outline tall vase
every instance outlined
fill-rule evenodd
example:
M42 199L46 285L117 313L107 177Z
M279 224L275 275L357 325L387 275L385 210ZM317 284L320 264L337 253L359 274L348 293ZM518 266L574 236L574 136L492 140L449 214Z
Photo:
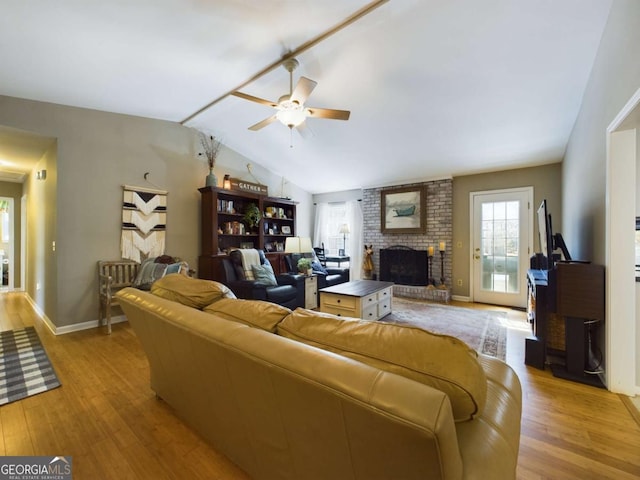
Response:
M213 168L210 168L209 173L206 178L206 186L211 186L216 187L217 185L217 179L213 171Z

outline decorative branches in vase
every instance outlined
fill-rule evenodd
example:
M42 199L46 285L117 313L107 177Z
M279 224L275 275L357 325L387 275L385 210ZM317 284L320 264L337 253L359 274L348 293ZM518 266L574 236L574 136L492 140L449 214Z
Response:
M206 178L206 186L217 186L217 179L213 171L217 157L221 147L221 141L212 135L207 135L201 132L200 133L200 142L205 152L201 152L197 155L206 157L209 169L209 173Z

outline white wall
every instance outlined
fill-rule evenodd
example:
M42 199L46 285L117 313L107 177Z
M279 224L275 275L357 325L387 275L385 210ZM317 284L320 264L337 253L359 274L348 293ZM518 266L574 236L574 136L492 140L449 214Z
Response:
M200 194L197 189L203 186L208 169L205 162L198 156L199 144L197 132L176 123L64 106L0 96L0 124L57 139L57 149L41 160L47 171L46 182L29 180L29 293L57 328L97 319L96 262L102 259L119 259L122 192L122 185L153 186L168 190L166 252L183 258L196 268L199 251ZM222 150L215 172L220 182L225 172L251 181L246 168L247 159L230 150ZM310 231L311 195L290 184L288 193L300 203L297 210L300 214L299 232ZM280 180L252 161L254 175L269 186L269 192L280 193ZM152 185L144 180L146 172ZM51 246L56 241L55 253ZM35 289L40 281L40 290Z

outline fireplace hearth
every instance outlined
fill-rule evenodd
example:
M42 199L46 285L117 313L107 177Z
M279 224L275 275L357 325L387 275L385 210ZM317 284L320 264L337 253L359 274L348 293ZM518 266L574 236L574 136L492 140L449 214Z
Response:
M399 285L418 286L424 286L428 285L429 272L428 261L428 254L427 250L418 250L405 246L398 245L380 250L380 281L386 281L393 282Z

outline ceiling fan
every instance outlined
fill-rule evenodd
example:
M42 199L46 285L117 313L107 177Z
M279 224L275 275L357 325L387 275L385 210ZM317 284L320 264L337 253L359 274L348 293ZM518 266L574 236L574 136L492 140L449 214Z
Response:
M275 114L249 127L249 130L256 131L278 120L293 131L294 127L303 137L307 136L311 133L305 123L306 117L345 120L349 120L350 111L303 106L305 102L318 83L305 77L300 77L294 89L293 84L293 71L298 67L299 63L295 58L288 58L282 64L289 73L290 80L289 93L281 96L277 103L237 91L231 92L234 96L265 105L269 106L277 110Z

